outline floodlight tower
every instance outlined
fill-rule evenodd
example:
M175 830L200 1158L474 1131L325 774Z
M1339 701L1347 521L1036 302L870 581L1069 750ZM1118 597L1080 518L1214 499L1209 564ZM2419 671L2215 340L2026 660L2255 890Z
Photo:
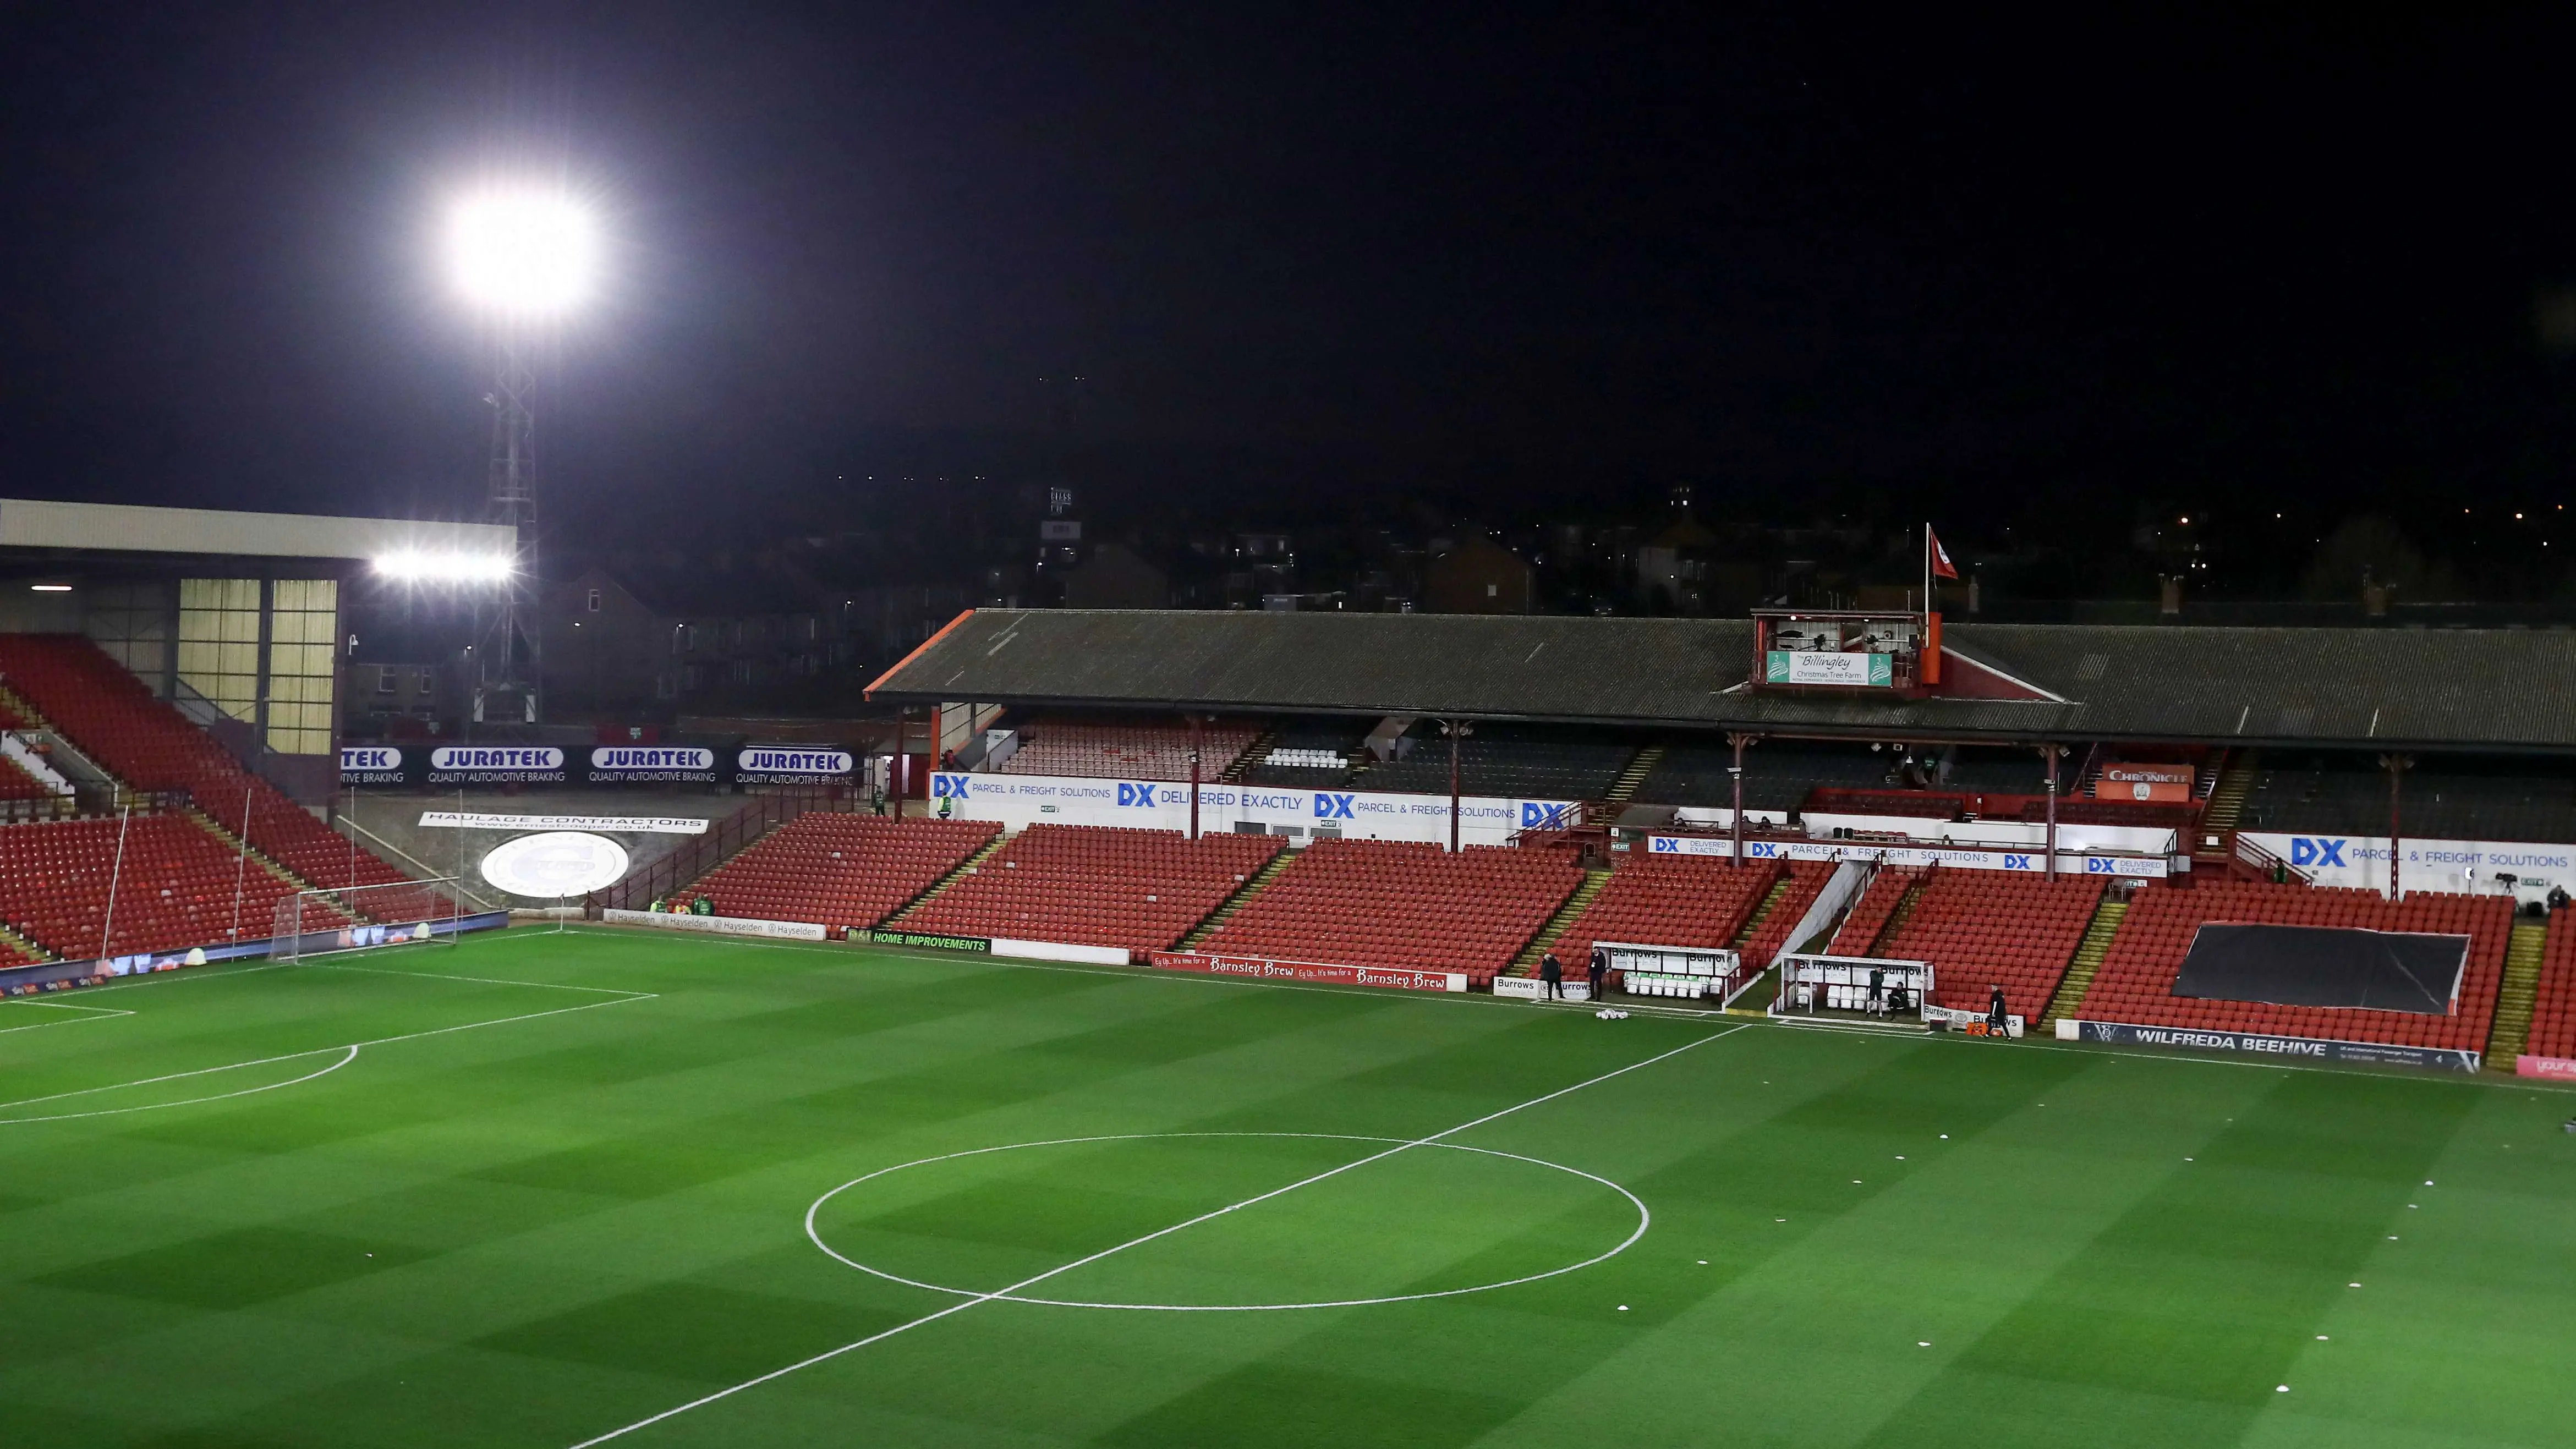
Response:
M509 708L525 723L537 722L542 653L534 591L538 585L532 352L544 329L588 297L596 270L597 238L590 214L570 197L535 187L497 187L470 195L457 204L450 219L449 246L456 282L492 325L496 358L493 389L487 398L494 412L488 491L489 520L515 528L519 556L502 596L497 644L478 665L472 718L484 722L488 704Z

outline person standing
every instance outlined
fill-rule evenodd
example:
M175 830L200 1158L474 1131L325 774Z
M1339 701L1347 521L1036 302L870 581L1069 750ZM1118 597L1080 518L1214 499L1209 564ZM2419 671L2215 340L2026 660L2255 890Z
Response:
M1883 967L1873 965L1869 972L1867 1006L1868 1013L1874 1016L1886 1015L1885 972Z
M1562 1000L1562 967L1557 957L1550 952L1543 955L1540 970L1540 976L1543 984L1542 997Z
M1990 1003L1988 1017L1988 1032L1989 1036L2002 1037L2008 1035L2008 1013L2005 993L1999 984L1990 985Z
M1606 994L1608 970L1608 958L1606 948L1596 943L1591 947L1587 971L1590 999L1596 1003L1602 1002Z

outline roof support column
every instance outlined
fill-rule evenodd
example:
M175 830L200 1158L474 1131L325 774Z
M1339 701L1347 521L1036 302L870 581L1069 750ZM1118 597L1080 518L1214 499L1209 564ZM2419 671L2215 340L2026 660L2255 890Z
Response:
M1461 777L1460 754L1460 738L1471 731L1472 726L1460 720L1445 720L1442 725L1449 737L1450 771L1450 816L1449 851L1454 854L1460 852Z
M2046 828L2045 837L2046 879L2053 882L2058 874L2057 831L2057 803L2059 791L2059 760L2066 752L2063 747L2052 743L2041 746L2041 753L2045 762Z
M2390 848L2388 896L2391 900L2402 899L2401 874L2402 846L2400 808L2400 784L2403 774L2413 763L2411 756L2393 753L2381 757L2381 764L2389 772L2390 791L2389 842Z
M1733 750L1733 761L1729 770L1732 792L1730 867L1740 867L1743 857L1744 815L1743 781L1744 769L1744 751L1754 737L1744 733L1729 733L1728 738Z
M1193 841L1200 839L1200 799L1203 716L1192 712L1188 717L1190 729L1188 757L1190 769L1189 818L1188 838Z

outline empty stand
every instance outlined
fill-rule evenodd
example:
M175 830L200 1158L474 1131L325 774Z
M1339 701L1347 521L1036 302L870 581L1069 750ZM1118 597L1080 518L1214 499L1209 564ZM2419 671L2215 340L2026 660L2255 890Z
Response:
M2419 756L2401 784L2399 825L2409 837L2442 839L2576 841L2576 770L2551 760L2488 761ZM2389 820L2389 779L2370 755L2268 753L2247 790L2239 822L2244 829L2337 835L2387 835Z
M2558 910L2549 919L2542 966L2525 1051L2532 1055L2576 1060L2576 912Z
M1633 743L1605 742L1580 732L1504 724L1479 724L1458 745L1461 793L1492 797L1582 801L1603 799L1637 749ZM1404 759L1373 764L1357 784L1374 791L1446 794L1450 787L1449 742L1436 733L1415 737L1413 747Z
M1782 873L1780 862L1766 861L1736 867L1721 859L1633 852L1617 864L1601 892L1567 928L1552 948L1569 972L1582 971L1595 941L1720 949L1732 946Z
M1882 867L1847 913L1827 949L1827 954L1861 957L1873 956L1872 946L1911 889L1926 872L1919 867Z
M680 895L709 897L720 915L821 924L834 930L872 927L908 904L993 840L1000 828L989 822L950 821L817 812L804 814L738 854Z
M2156 882L2139 890L2078 1012L2082 1019L2482 1051L2497 1000L2512 920L2512 902L2500 896L2415 895L2392 903L2373 892L2226 881L2185 890ZM2179 998L2170 991L2197 926L2211 922L2247 922L2465 934L2472 939L2457 1008L2451 1016Z
M1819 787L1870 788L1888 785L1898 759L1863 747L1810 744L1792 741L1765 741L1745 751L1744 803L1748 810L1799 812L1809 792ZM1723 807L1732 805L1731 748L1675 745L1669 748L1632 796L1636 801L1702 807Z
M1241 778L1251 784L1314 789L1339 789L1354 783L1355 773L1370 757L1366 742L1366 722L1298 722L1280 728L1262 754L1253 760Z
M1189 752L1192 734L1186 724L1105 723L1041 718L1019 727L1020 744L998 773L1145 780L1185 780L1190 778ZM1200 778L1211 781L1255 742L1261 730L1256 725L1235 721L1217 721L1202 728Z
M0 679L40 711L86 755L130 786L147 791L181 791L228 832L246 830L252 847L315 886L392 884L409 877L326 826L272 786L246 772L216 740L166 704L86 638L69 635L0 635Z
M294 895L296 887L254 861L248 863L192 819L176 814L136 815L125 830L124 863L119 865L119 819L65 820L0 828L0 915L17 933L68 960L108 956L169 951L269 937L278 900Z
M2036 1022L2055 993L2104 891L2101 877L2073 876L2051 881L2041 875L1971 870L1933 871L1878 956L1930 962L1933 967L1933 1003L1963 1010L1985 1010L1992 986L2003 986L2009 1011Z
M1465 972L1478 985L1500 973L1579 886L1583 874L1556 852L1472 846L1455 855L1428 844L1326 839L1315 843L1201 945L1212 953L1381 967Z
M1179 832L1040 824L1030 826L960 880L901 919L903 929L935 934L1007 938L1124 948L1134 953L1171 948L1219 907L1285 845L1281 837L1222 833L1191 840Z

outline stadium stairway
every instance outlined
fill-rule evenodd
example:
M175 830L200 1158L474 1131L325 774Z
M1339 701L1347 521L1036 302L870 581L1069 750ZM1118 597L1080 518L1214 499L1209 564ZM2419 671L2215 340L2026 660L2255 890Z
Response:
M1639 751L1622 770L1604 796L1605 803L1617 805L1629 802L1643 782L1666 754L1666 746L1654 743Z
M1215 778L1222 783L1238 783L1275 748L1282 732L1280 725L1272 724L1263 729L1243 752L1226 764Z
M1289 866L1297 856L1295 851L1281 850L1202 922L1186 935L1176 949L1183 951L1195 951L1239 909Z
M2206 801L2193 841L2189 842L2196 865L2207 864L2232 872L2235 867L2234 835L2241 821L2246 797L2259 771L2257 752L2248 750L2232 754L2223 764L2218 779Z
M977 874L981 864L1005 847L1012 837L1006 832L999 833L965 860L918 895L885 916L884 923L887 927L897 927L906 915L923 907L953 886Z
M1898 935L1931 885L1933 871L1927 868L1909 887L1892 910L1870 943L1867 954L1875 956Z
M1524 976L1534 973L1544 956L1608 885L1612 874L1610 868L1586 869L1584 882L1543 925L1535 937L1515 958L1506 974ZM1574 963L1563 963L1569 971L1580 970Z
M18 965L48 961L58 959L56 953L6 925L0 923L0 964Z
M2034 1029L2042 1034L2053 1031L2056 1019L2072 1012L2082 1000L2109 949L2128 908L2127 902L2104 894L2058 988Z
M2517 1057L2526 1048L2533 1017L2534 1003L2543 963L2547 924L2517 921L2511 929L2501 989L2483 1061L2487 1070L2513 1075Z
M247 846L237 833L224 827L200 809L188 808L178 812L219 840L227 851L245 855L252 864L298 891L311 888L313 883L303 879L254 846Z

